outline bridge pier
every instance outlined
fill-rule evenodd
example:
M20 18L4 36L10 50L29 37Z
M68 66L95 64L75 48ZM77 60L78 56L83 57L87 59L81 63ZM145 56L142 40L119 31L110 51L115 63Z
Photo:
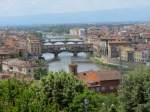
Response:
M78 53L74 52L73 55L75 57L79 56L78 55Z
M56 59L58 56L58 54L56 53L54 55Z

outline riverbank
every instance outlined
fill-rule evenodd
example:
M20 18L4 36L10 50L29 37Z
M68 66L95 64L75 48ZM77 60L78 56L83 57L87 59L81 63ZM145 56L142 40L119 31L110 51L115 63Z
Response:
M92 62L96 64L101 65L108 69L108 68L111 69L115 69L120 70L120 69L124 70L128 70L128 66L126 66L118 64L113 63L109 63L101 58L98 57L94 55L90 55L89 58Z

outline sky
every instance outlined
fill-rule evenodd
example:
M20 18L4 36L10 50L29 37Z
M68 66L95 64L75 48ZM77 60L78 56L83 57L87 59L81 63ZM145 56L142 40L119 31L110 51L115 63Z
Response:
M111 10L115 9L132 8L146 7L150 6L150 0L0 0L0 17L15 16L33 15L37 15L51 13L70 13L77 12L92 11Z
M142 10L145 11L146 11L149 6L149 9L147 10L150 10L150 0L0 0L0 23L4 21L3 19L5 18L18 17L26 17L38 15L53 14L59 15L60 14L64 14L63 16L65 19L65 14L69 14L78 13L97 11L98 12L106 11L123 10L124 12L124 9L138 10L139 12L139 9L147 7L146 10ZM130 13L130 11L128 10L130 14L131 15L135 15L134 13ZM89 15L89 16L91 16L91 12ZM87 13L86 16L88 16L88 15ZM119 15L119 14L117 15L118 17ZM139 15L140 17L142 16L140 15ZM25 21L25 20L26 19L22 20ZM68 18L67 21L69 20ZM119 13L121 14L121 12ZM77 14L76 16L78 16ZM143 16L145 16L144 14ZM87 21L89 21L88 19ZM123 15L120 15L121 16ZM28 21L29 23L29 20Z

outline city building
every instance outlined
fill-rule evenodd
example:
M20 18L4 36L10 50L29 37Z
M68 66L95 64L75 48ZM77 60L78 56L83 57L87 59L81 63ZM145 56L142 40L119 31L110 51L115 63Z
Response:
M0 79L7 79L13 77L14 75L10 73L5 73L1 72L0 75Z
M135 45L134 57L134 61L139 63L143 63L150 62L150 44L139 44Z
M121 49L121 61L130 62L134 62L134 48L131 46L122 46L120 47Z
M88 87L89 88L95 91L105 93L115 92L118 88L120 83L121 77L120 73L118 71L112 70L102 70L100 71L92 71L82 72L78 74L78 78L84 82Z
M81 28L72 28L74 29L70 29L70 35L78 36L82 38L85 37L86 31L85 29Z
M141 33L140 36L142 38L142 42L148 44L150 44L150 33Z
M2 46L4 47L0 47L0 65L1 65L3 60L13 57L17 56L18 54L14 49L6 47L7 46Z
M7 59L2 62L2 71L5 72L9 72L18 74L29 75L34 75L34 70L35 70L42 67L43 70L44 68L47 72L48 68L48 66L45 62L43 65L40 65L34 60L35 61L31 60L26 60L28 61L22 60L16 58L14 59Z
M108 42L108 56L109 60L111 58L116 58L120 57L121 49L120 47L123 46L127 46L130 44L128 42L124 41L120 41L116 40L118 41L112 41Z
M32 35L30 35L29 37L28 35L27 42L27 51L30 55L35 56L40 56L42 52L41 49L42 51L42 44L40 40L41 39L39 39Z
M110 41L116 41L116 38L109 38L105 37L107 38L101 38L99 42L100 52L99 53L100 57L104 57L108 56L108 46L110 45L108 45Z

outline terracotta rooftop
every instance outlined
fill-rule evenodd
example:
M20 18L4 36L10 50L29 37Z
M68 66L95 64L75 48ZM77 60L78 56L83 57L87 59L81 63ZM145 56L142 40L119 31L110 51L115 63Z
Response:
M27 38L28 36L28 41L31 43L40 43L40 39L39 39L34 35L28 35Z
M86 82L86 83L90 83L103 81L114 80L120 80L121 78L120 72L115 70L102 70L100 71L92 71L82 72L78 74L79 79L80 79Z
M142 36L144 38L150 38L150 33L143 33Z
M0 79L4 79L9 78L13 76L13 74L7 73L0 73Z
M0 48L0 55L6 55L10 54L15 53L13 49L6 47L8 46L4 46Z
M38 65L36 62L32 61L28 61L20 60L16 58L17 59L7 59L3 61L3 64L5 64L9 66L14 66L27 67L37 67ZM43 64L43 66L44 66L44 65Z

